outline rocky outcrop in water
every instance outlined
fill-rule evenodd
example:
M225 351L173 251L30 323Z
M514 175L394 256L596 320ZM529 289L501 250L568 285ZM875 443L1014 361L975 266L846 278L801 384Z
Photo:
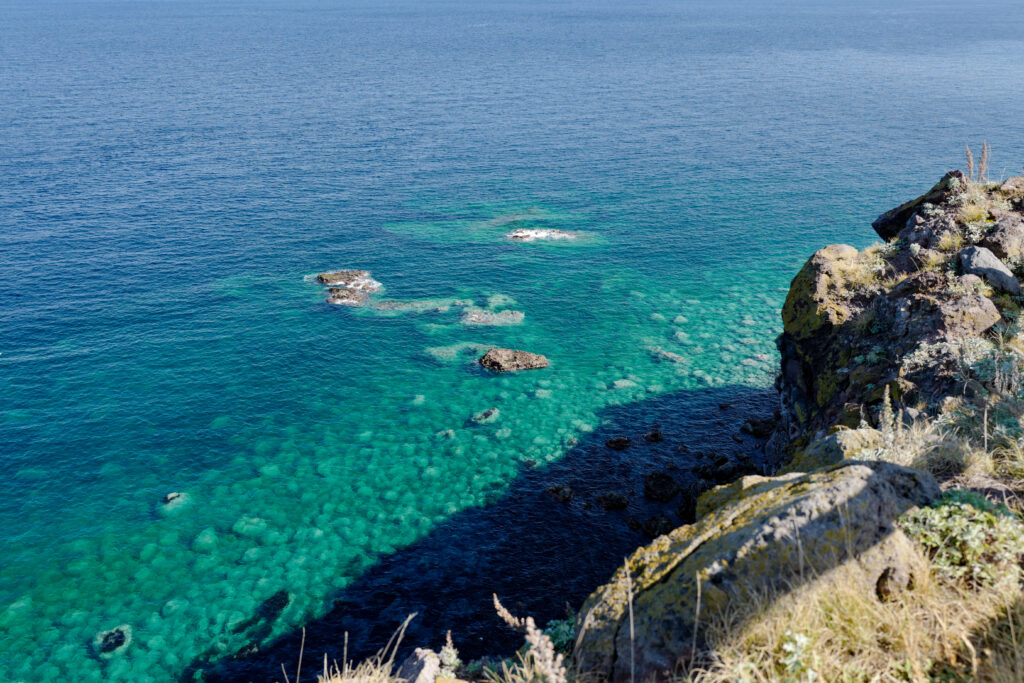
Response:
M371 273L365 270L339 270L317 274L316 281L327 286L341 287L369 292L377 291L382 288L382 284L372 278Z
M566 241L578 239L579 235L578 233L556 229L536 228L520 228L508 233L507 238L513 241L525 242L544 241Z
M316 281L329 287L326 302L334 305L353 306L363 306L369 302L369 294L378 291L382 288L382 284L372 278L369 271L361 270L339 270L317 274Z
M369 301L368 295L365 291L357 289L351 289L343 287L332 287L328 291L327 303L336 305L359 306L363 305Z
M480 365L490 370L498 372L513 372L532 369L541 369L549 366L549 362L545 356L524 351L501 348L493 348L478 360Z

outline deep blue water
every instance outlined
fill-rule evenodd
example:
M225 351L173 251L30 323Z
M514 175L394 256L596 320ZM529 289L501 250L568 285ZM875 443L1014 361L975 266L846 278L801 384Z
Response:
M761 408L774 370L778 312L790 278L810 252L827 242L871 243L870 219L960 165L964 143L993 146L992 175L1019 173L1024 162L1024 8L1012 0L951 1L485 2L0 2L0 680L170 680L244 648L350 612L370 650L416 603L425 633L473 634L465 649L483 652L494 628L485 581L519 593L525 609L557 615L566 592L577 596L610 572L619 551L643 540L622 522L641 505L612 515L587 508L587 483L610 477L626 487L638 466L688 465L673 443L608 458L602 438L659 423L674 438L721 448L740 417L707 418L722 400ZM330 307L309 274L343 266L369 269L387 287L378 300L430 301L418 313ZM572 543L537 516L533 492L576 475L581 492L562 513L585 529ZM473 351L493 344L546 353L550 369L496 378L475 369ZM587 238L568 244L514 244L503 237L510 225L582 230ZM524 312L519 326L474 329L458 322L465 306ZM96 633L130 625L133 641L114 657L100 658L91 644ZM187 503L168 511L159 501L170 491L186 492ZM498 406L499 421L476 426L472 414ZM261 609L280 590L289 596L283 612ZM602 538L612 550L579 560Z

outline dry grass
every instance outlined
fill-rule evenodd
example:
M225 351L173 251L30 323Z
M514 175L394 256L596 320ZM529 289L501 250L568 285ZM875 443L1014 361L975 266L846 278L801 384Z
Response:
M960 207L958 211L958 219L965 224L974 224L986 221L988 217L988 207L981 203L971 202Z
M1009 619L1020 620L1020 586L1000 584L977 592L944 584L934 577L924 556L917 556L914 587L892 602L880 602L871 587L861 586L844 567L781 596L768 596L755 604L739 607L730 615L707 625L707 636L713 648L712 663L690 677L700 683L803 681L927 681L937 671L947 671L972 680L1023 681L1018 620L1009 629L1007 603L1017 601Z
M396 675L395 662L397 652L409 623L417 614L411 614L393 634L384 648L372 657L356 665L349 661L347 655L347 633L345 641L345 647L341 665L336 661L329 664L327 654L324 655L322 672L317 675L317 683L403 683ZM303 646L299 654L299 664L296 669L294 682L290 679L282 663L285 683L300 683L301 675L301 664L305 639L305 629L303 629Z
M557 652L551 640L535 623L532 617L520 618L514 617L500 602L495 594L492 600L498 616L510 627L524 632L527 648L518 653L513 663L503 663L500 670L487 670L487 679L493 683L567 683L568 673L564 663L564 655Z
M937 245L937 250L944 252L950 252L957 251L963 246L964 238L962 234L958 232L948 231L941 236Z

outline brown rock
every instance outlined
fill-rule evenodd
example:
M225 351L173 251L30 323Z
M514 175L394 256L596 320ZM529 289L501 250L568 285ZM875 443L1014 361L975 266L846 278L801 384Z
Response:
M511 372L532 369L538 369L548 367L549 363L545 356L524 351L501 348L495 348L487 352L479 361L480 365L488 369L499 372Z
M906 226L911 216L925 203L938 204L944 203L954 191L966 185L967 180L962 171L954 170L944 175L942 179L925 194L888 211L877 218L871 225L882 239L887 241L897 236Z
M332 304L336 305L359 306L365 304L369 298L366 291L358 289L352 289L344 287L338 288L330 288L326 302Z
M980 244L988 249L1000 259L1019 260L1024 254L1024 222L1019 215L1014 215L1000 219Z
M626 437L613 437L605 442L606 446L614 450L624 450L630 446L630 440Z
M316 280L325 285L342 287L370 292L378 290L383 286L371 277L371 272L363 270L339 270L318 274Z
M1024 193L1024 176L1015 176L1006 180L1000 187L1001 191L1007 193Z

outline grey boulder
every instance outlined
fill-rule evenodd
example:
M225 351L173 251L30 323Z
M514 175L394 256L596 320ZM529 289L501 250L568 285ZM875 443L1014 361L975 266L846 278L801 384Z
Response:
M1017 279L1005 264L988 249L984 247L971 246L965 249L959 254L959 261L962 271L967 274L973 274L982 278L995 288L1015 295L1020 293L1020 285Z

